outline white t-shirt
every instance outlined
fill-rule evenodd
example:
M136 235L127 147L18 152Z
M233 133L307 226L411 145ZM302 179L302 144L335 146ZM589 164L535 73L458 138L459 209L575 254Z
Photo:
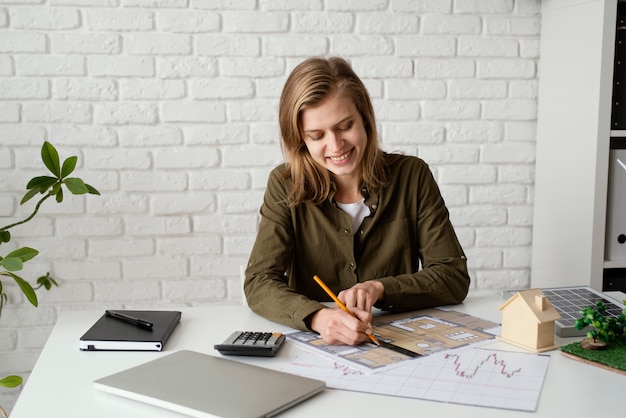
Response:
M364 198L354 203L344 203L336 202L339 208L340 208L349 215L352 221L352 227L353 235L357 231L361 224L364 218L370 215L370 208L364 204L365 199Z

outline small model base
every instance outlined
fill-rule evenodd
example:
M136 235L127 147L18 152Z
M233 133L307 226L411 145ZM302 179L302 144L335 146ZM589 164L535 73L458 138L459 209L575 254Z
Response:
M498 336L497 339L516 346L530 351L539 353L544 352L551 351L559 348L559 345L556 345L556 344L544 347L532 347L524 345L515 341L509 340L509 339Z

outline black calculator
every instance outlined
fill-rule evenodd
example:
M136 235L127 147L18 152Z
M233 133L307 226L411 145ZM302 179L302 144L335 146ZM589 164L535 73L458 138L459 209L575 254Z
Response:
M270 357L275 355L283 344L286 338L285 334L274 332L236 331L229 336L223 343L214 345L214 348L224 355L257 356L261 356Z

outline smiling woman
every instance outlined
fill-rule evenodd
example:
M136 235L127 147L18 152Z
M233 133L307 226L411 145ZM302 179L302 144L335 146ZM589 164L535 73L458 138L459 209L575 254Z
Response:
M361 179L361 163L367 143L367 134L364 128L362 119L359 115L355 105L347 94L337 92L317 105L309 107L302 112L302 121L304 136L304 142L309 153L314 160L320 166L332 173L333 180L338 184L335 200L342 203L353 203L363 199L360 193Z
M288 77L281 96L279 117L282 145L287 162L271 171L261 211L261 223L246 271L244 289L250 308L261 315L292 327L319 332L328 344L358 344L367 340L371 334L371 311L374 306L385 310L399 311L459 303L466 297L470 282L466 258L450 222L447 208L427 164L418 157L384 153L379 145L373 108L366 88L347 62L340 58L310 58L298 65ZM353 314L321 304L331 300L312 278L319 275Z

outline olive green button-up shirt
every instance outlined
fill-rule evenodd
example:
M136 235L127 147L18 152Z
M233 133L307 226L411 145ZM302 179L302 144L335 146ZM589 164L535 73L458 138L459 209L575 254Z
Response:
M389 184L378 193L370 193L364 188L362 193L371 212L363 221L359 229L353 232L350 216L334 204L334 192L320 205L306 204L290 206L286 203L291 187L291 180L283 177L284 165L276 168L271 172L260 213L261 217L258 233L247 267L244 288L249 307L261 316L294 328L306 329L305 318L325 306L320 303L331 300L312 277L318 274L336 294L360 282L376 279L384 285L385 297L375 305L383 310L402 311L459 303L466 297L470 282L465 255L449 220L449 215L437 185L427 164L419 158L410 156L396 156L389 168Z

